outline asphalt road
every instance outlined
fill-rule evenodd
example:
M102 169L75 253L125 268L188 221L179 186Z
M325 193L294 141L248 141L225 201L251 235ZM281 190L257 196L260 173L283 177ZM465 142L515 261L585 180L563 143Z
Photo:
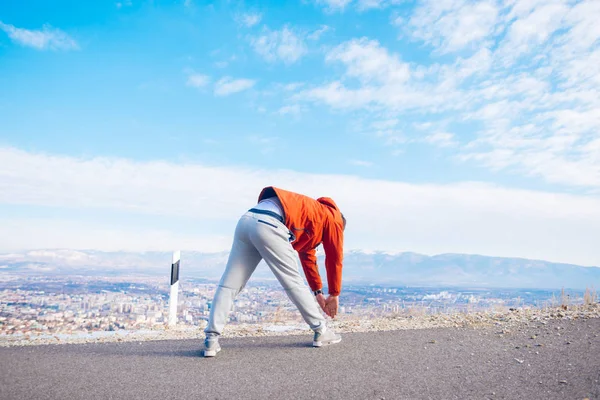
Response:
M600 319L577 321L558 321L501 334L501 328L469 329L446 328L440 329L345 334L340 344L324 348L311 348L311 337L295 336L258 338L222 339L223 351L214 359L199 358L200 340L40 346L0 348L0 399L329 399L600 399Z

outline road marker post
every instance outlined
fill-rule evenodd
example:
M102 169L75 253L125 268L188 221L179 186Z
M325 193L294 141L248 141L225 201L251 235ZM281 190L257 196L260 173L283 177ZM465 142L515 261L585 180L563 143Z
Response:
M180 258L180 251L173 252L171 268L170 292L169 303L169 307L168 326L173 328L176 324L177 320L178 290L179 290L179 280Z

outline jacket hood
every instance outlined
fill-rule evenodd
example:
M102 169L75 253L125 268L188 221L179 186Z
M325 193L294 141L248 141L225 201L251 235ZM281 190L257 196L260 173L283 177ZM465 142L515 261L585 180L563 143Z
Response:
M318 202L334 209L338 211L339 211L339 209L335 202L331 198L327 197L321 197L317 199Z

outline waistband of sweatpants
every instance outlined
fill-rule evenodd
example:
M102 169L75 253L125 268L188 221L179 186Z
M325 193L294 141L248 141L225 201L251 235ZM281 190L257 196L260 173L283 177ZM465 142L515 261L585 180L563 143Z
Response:
M270 216L278 220L283 224L285 224L283 217L276 213L271 211L253 208L248 211L250 212L266 215Z

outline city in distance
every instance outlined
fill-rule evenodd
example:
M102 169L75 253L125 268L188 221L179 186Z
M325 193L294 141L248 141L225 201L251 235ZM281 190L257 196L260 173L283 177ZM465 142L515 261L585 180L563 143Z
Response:
M339 320L360 320L399 315L447 314L513 310L532 307L538 308L594 302L600 277L600 268L579 266L512 258L503 258L456 254L429 256L419 254L351 251L345 254L344 269L344 289L341 295ZM69 335L115 332L139 332L165 327L169 304L169 279L171 254L164 252L131 253L64 250L40 250L0 255L0 334L7 340L19 340L30 335ZM236 299L230 318L232 324L260 324L265 330L302 327L300 317L267 266L262 261L249 283ZM182 252L181 283L178 313L179 324L193 329L203 327L209 315L217 284L228 257L228 252L214 253ZM318 264L324 265L322 253Z
M169 282L161 277L140 277L64 276L21 275L5 273L0 281L0 341L28 340L32 334L40 338L49 335L68 338L114 332L145 332L166 327L169 304ZM341 307L337 319L343 321L363 321L396 316L410 317L426 315L452 315L477 312L506 312L510 310L587 304L596 300L595 291L527 289L417 287L367 284L347 284L340 298ZM237 297L230 315L230 325L247 324L259 324L263 330L300 329L305 328L294 306L275 280L252 279ZM204 327L209 316L217 284L216 280L202 279L186 279L181 282L181 292L178 304L178 325L192 329L200 329Z

